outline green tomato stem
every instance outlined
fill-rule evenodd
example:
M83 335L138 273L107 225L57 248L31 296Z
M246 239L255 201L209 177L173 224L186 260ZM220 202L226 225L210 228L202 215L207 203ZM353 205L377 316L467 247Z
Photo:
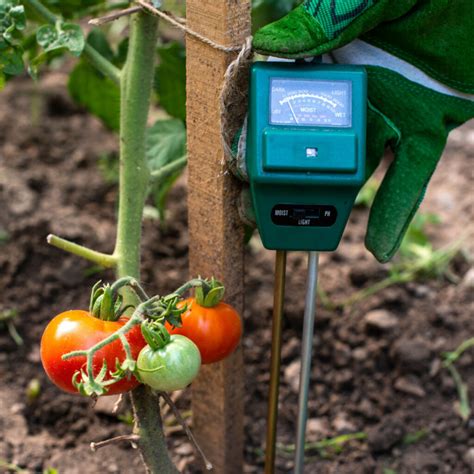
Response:
M187 291L193 288L204 287L202 286L207 286L207 282L203 279L199 278L195 278L190 280L174 291L174 294L178 294L177 295L182 297Z
M176 172L182 170L187 164L187 155L186 155L168 164L163 166L159 169L152 172L151 174L151 178L155 184L162 182L166 178L170 176Z
M119 259L116 269L117 277L130 276L140 280L140 247L143 210L150 176L145 153L145 139L147 122L154 72L158 22L156 18L142 13L130 17L130 35L128 56L121 77L120 172L118 222L116 246L114 254ZM142 385L133 390L131 394L132 404L136 422L136 429L140 439L138 443L147 471L152 474L173 474L177 472L169 457L164 436L161 417L157 397L150 389ZM126 304L133 303L130 299L137 299L127 291L124 295Z
M155 52L157 37L157 21L150 16L142 13L132 16L130 22L131 27L128 57L124 67L121 87L120 170L118 225L115 254L118 258L117 277L130 276L139 279L141 229L142 225L142 216L150 175L146 159L145 138L148 113L154 72Z
M52 234L47 236L48 244L65 251L83 258L99 265L105 268L114 268L117 264L117 258L113 255L106 254L92 250L86 247L69 241Z
M112 80L115 84L120 85L120 77L121 75L120 70L104 57L94 48L90 45L86 43L82 55L87 58L94 67L104 75ZM55 25L59 18L53 13L38 0L24 0L23 4L35 11L37 15L41 17L45 22Z
M127 360L134 360L131 352L131 348L129 343L125 336L122 334L119 336L122 344L125 351Z

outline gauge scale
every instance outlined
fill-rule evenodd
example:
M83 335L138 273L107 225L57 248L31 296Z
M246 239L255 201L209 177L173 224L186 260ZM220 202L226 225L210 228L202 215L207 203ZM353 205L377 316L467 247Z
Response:
M263 245L267 248L277 250L276 258L271 363L265 467L265 474L272 474L274 470L281 352L281 338L285 280L286 250L309 250L307 286L303 332L294 474L303 474L306 423L317 288L318 251L334 250L338 245L356 197L365 179L367 84L366 72L363 67L306 63L258 62L251 69L246 157L252 198L258 227Z
M319 126L346 128L351 126L351 81L296 80L275 78L271 80L270 125L291 125L312 127Z

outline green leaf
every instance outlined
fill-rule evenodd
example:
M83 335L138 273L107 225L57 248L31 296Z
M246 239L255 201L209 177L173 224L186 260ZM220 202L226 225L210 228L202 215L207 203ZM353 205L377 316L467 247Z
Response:
M5 74L12 75L16 75L21 74L24 70L24 66L21 49L13 48L9 48L2 51L0 49L0 70Z
M21 45L22 37L21 32L25 29L26 23L25 11L23 5L19 5L17 0L0 0L0 90L2 89L9 76L21 74L24 70L23 55L23 49Z
M104 0L44 0L43 3L49 8L55 12L60 13L64 17L82 17L86 10L91 7L98 5L105 4Z
M184 121L186 118L186 65L185 48L180 42L173 42L158 48L159 64L156 69L155 78L155 89L158 94L160 104L166 111L170 115Z
M13 43L15 33L24 30L26 25L26 18L23 4L18 6L18 1L14 0L0 0L0 37L7 41L9 44Z
M147 148L147 161L152 172L182 157L186 152L186 130L182 121L177 119L158 120L152 127L148 129L146 144ZM155 205L159 212L160 218L163 222L167 196L175 181L180 176L181 172L177 172L156 184L152 184L150 192L151 192Z
M400 254L405 257L409 257L413 254L413 249L419 247L424 247L427 249L432 250L432 246L428 235L427 234L427 227L432 224L436 225L441 223L441 219L438 215L430 213L424 213L418 212L413 219L408 228L400 247Z
M37 31L37 43L47 52L63 49L65 49L75 56L80 56L85 46L85 39L82 30L79 26L74 24L57 22L56 25L42 25Z
M71 95L74 100L100 119L111 130L118 131L120 126L120 90L111 80L103 76L99 73L88 63L81 61L76 65L69 78L68 88Z
M151 171L159 169L163 166L183 156L186 152L186 130L182 121L177 119L158 120L152 127L148 129L146 142L147 152L147 159Z

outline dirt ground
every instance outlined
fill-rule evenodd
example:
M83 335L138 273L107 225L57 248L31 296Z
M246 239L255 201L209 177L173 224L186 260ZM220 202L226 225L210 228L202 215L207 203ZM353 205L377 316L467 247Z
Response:
M111 251L114 239L115 185L107 183L97 165L101 156L117 152L116 138L70 102L64 90L64 78L59 73L45 78L40 94L28 80L10 85L0 95L0 310L18 310L17 328L26 343L18 348L4 328L0 332L0 472L9 472L6 461L32 474L54 467L61 474L144 473L138 453L126 444L109 446L93 454L88 443L130 432L130 412L125 405L118 416L112 414L108 403L102 402L91 408L91 401L62 393L49 382L41 367L38 346L43 328L52 316L67 309L88 307L88 290L99 277L95 267L46 245L45 236L51 232L102 251ZM456 412L457 391L449 372L440 365L440 354L474 335L473 270L469 263L474 247L471 239L465 243L464 257L456 257L451 270L460 282L437 279L390 287L350 308L331 310L318 306L309 408L308 443L349 433L364 433L359 440L350 441L339 450L309 450L305 473L363 473L474 473L474 417L464 423ZM245 473L263 473L263 451L269 368L273 270L273 255L254 238L247 249L245 336L243 341L245 362ZM452 242L464 232L473 216L474 122L451 134L450 142L421 209L440 215L443 223L430 226L429 233L435 248ZM295 252L289 256L280 407L278 473L292 473L292 454L297 406L300 343L305 285L306 257ZM144 222L143 280L149 290L162 293L175 289L187 276L186 186L183 178L173 191L169 201L168 220L163 227L151 219ZM339 251L321 256L320 284L332 300L341 300L384 277L387 272L362 246L368 210L355 208ZM165 415L170 448L182 472L196 472L193 450L171 415ZM469 350L456 365L472 396L474 396L474 352ZM25 390L32 379L38 379L42 387L39 397L29 401ZM185 413L189 408L188 394L178 394L177 404ZM99 278L112 278L108 272Z

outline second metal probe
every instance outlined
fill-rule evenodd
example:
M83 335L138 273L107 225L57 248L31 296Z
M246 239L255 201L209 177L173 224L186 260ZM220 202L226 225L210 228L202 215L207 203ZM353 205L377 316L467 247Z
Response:
M316 307L317 289L318 265L319 256L318 252L309 252L308 267L307 290L306 294L302 346L298 413L296 444L295 465L294 474L303 474L304 464L305 438L307 419L307 407L309 386L311 371L312 347Z

